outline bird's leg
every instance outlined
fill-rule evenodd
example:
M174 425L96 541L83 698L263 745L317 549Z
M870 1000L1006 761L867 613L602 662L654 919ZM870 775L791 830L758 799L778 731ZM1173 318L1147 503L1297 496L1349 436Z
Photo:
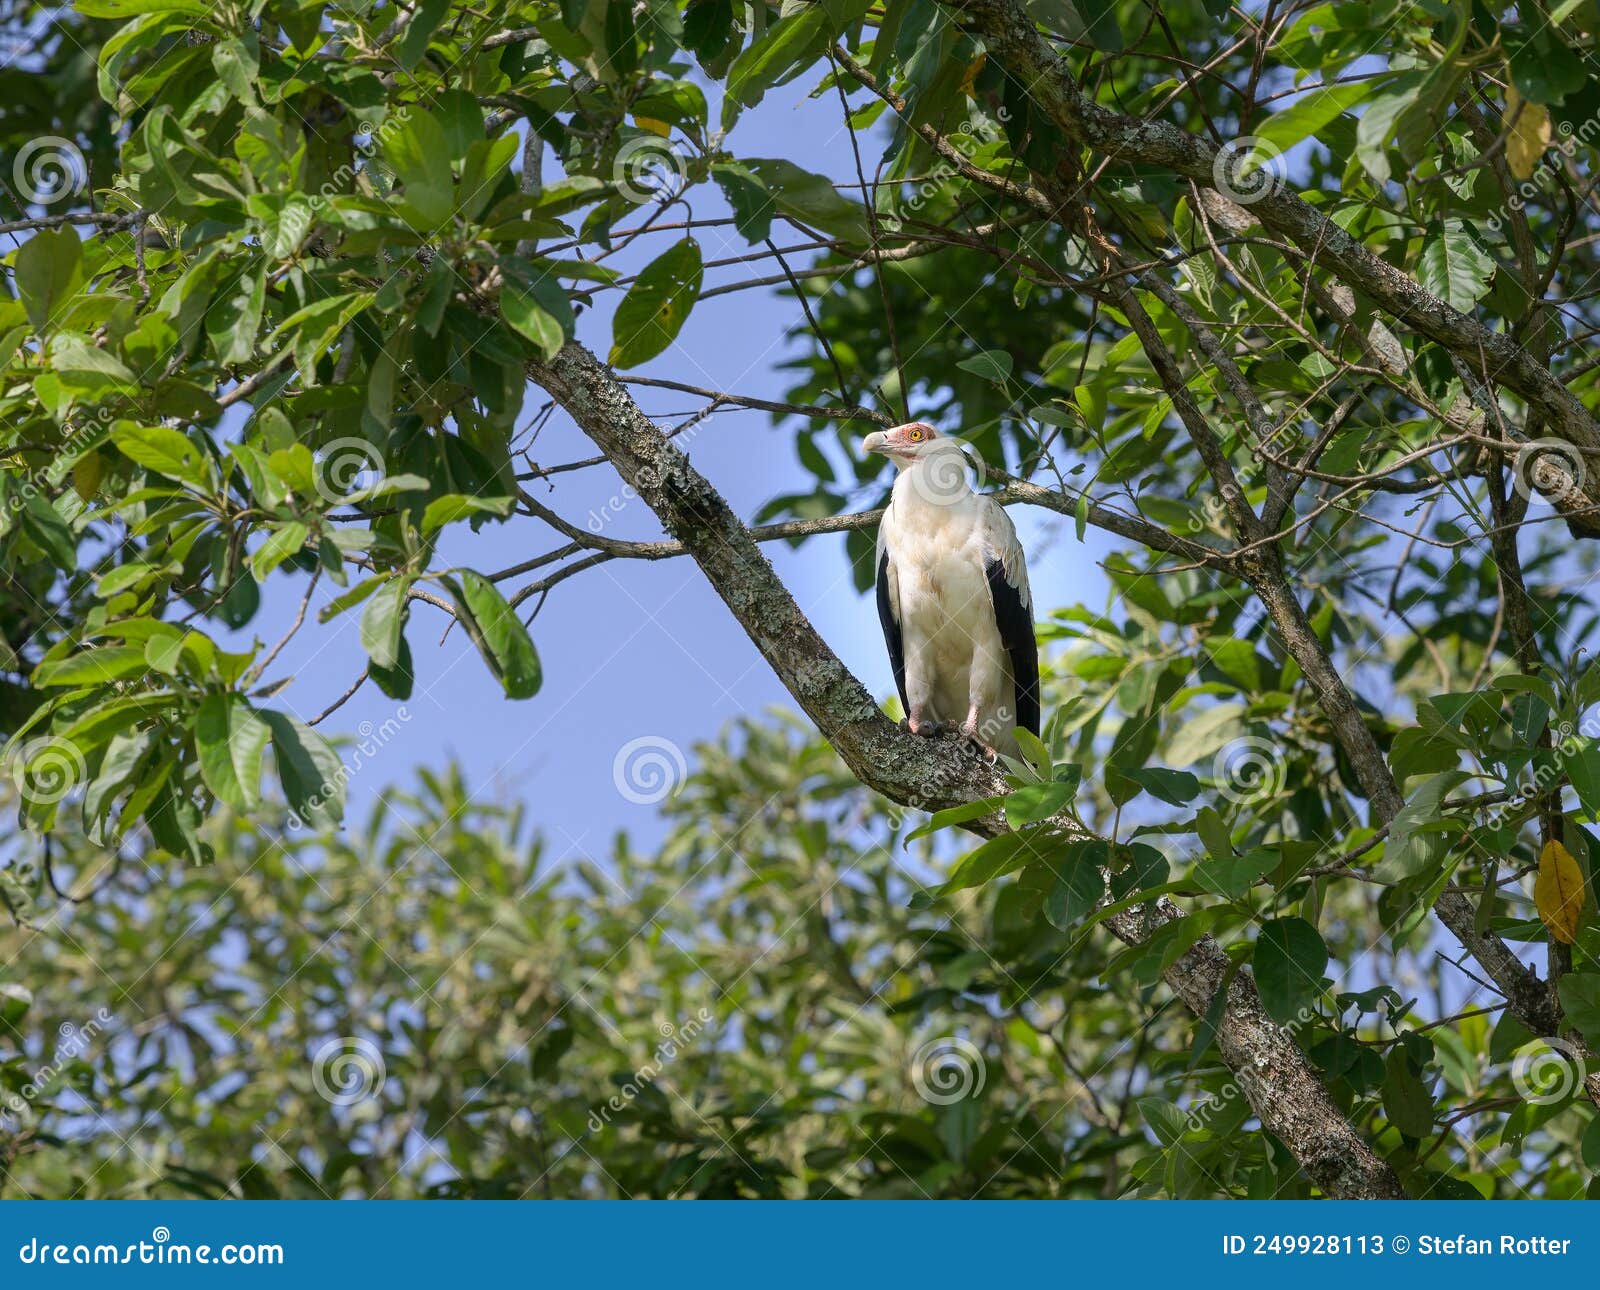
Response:
M906 658L905 669L908 715L906 723L908 730L915 735L932 738L942 733L940 722L924 716L932 702L932 690L929 680L931 662L926 652L925 643L917 634L908 633L906 644Z

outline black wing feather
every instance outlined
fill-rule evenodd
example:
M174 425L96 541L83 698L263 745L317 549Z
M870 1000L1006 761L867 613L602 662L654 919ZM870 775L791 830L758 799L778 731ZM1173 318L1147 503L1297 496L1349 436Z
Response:
M886 548L879 557L876 578L876 602L895 681L903 710L909 713L905 679L905 668L902 627L896 618L890 598L888 570L888 554Z
M1036 736L1040 733L1040 708L1038 654L1030 610L1023 603L1020 591L1007 581L1003 564L998 559L986 559L985 571L991 594L998 632L1010 658L1014 678L1016 723Z

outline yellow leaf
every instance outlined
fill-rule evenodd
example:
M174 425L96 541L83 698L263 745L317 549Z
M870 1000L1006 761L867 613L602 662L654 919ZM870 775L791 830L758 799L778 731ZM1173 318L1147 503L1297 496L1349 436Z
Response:
M635 115L634 124L639 128L663 138L669 137L671 133L671 128L669 124L654 118L639 116Z
M986 62L986 54L980 54L965 71L959 87L961 93L965 96L970 98L975 97L975 87L976 81Z
M76 461L72 471L74 489L85 503L92 501L97 491L104 472L104 459L98 451L90 451Z
M1507 90L1506 118L1511 124L1505 147L1508 166L1516 179L1525 180L1530 177L1551 140L1551 126L1548 112L1544 105L1523 101L1513 86Z
M1563 944L1572 944L1575 939L1585 900L1584 879L1579 864L1560 841L1550 841L1542 850L1534 890L1535 903L1540 916L1552 936Z

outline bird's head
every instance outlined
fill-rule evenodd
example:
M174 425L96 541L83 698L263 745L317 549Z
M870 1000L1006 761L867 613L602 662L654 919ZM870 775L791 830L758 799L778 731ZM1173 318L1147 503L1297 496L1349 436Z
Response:
M908 465L953 447L959 451L959 444L938 432L935 428L925 422L913 422L868 434L862 442L863 450L887 456L899 466Z

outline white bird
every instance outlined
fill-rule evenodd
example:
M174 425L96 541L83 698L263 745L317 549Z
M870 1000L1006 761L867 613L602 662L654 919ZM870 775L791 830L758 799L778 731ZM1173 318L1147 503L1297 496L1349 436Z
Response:
M1018 726L1038 735L1040 727L1038 660L1025 558L1012 523L1000 505L970 488L962 445L923 422L915 422L867 435L862 448L888 456L899 470L890 503L879 525L876 561L877 605L909 731L934 737L949 723L988 755L1020 755L1014 731Z

